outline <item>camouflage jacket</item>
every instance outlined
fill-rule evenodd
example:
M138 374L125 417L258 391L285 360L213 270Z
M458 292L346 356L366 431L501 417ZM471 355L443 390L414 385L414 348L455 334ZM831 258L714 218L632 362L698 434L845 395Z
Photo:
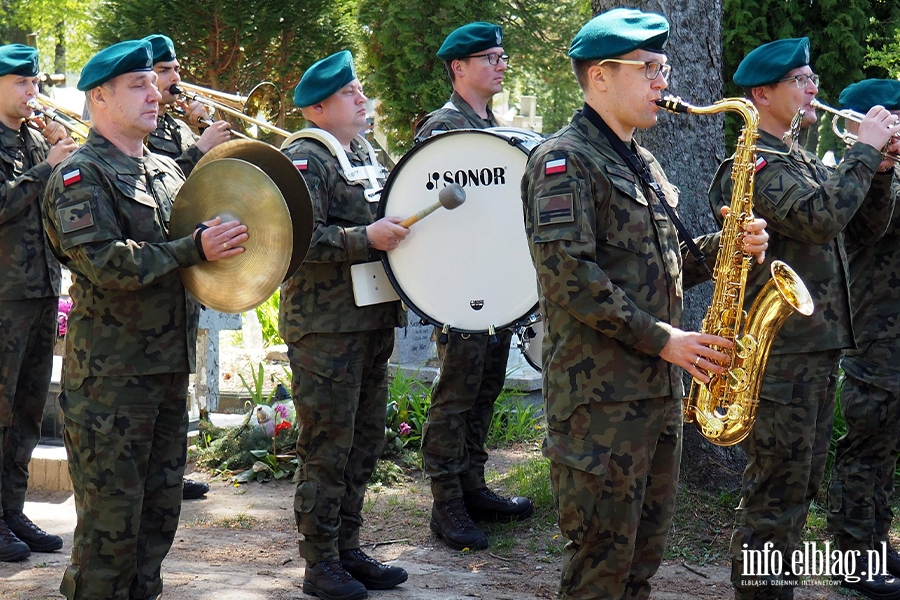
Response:
M856 378L900 394L900 309L900 212L900 168L895 167L890 175L876 174L871 188L890 197L894 200L893 215L884 236L873 245L861 243L853 235L848 238L848 251L850 263L850 289L856 340L860 350L847 350L842 364L846 372Z
M448 103L442 107L430 113L417 125L415 138L420 139L426 139L437 133L460 129L484 129L499 126L489 106L487 107L489 118L486 120L480 117L475 111L455 90Z
M377 202L367 202L362 185L351 185L343 177L338 161L324 145L314 139L300 138L284 150L303 176L309 189L313 206L314 224L310 248L301 267L281 285L279 333L286 342L296 341L305 334L368 331L406 325L406 316L399 301L359 307L355 305L350 269L353 264L380 260L381 253L369 248L365 228L376 220ZM352 166L368 165L368 156L364 148L354 140L348 157Z
M173 201L185 178L174 162L145 150L142 158L130 158L92 129L86 143L56 168L50 178L42 205L45 226L53 252L72 273L71 295L74 304L69 315L65 354L65 388L76 389L86 376L136 376L188 371L194 368L199 305L187 292L178 277L178 269L202 262L191 236L168 241L168 227Z
M788 147L771 134L761 131L757 145L759 158L755 178L754 213L767 221L769 238L765 264L754 263L748 275L745 296L745 309L749 307L762 287L770 278L770 263L777 258L793 268L804 282L814 301L814 313L809 318L795 313L788 317L772 345L770 355L828 351L854 347L854 339L849 300L849 265L846 252L844 230L855 232L858 239L871 243L883 234L891 213L891 202L875 189L870 192L870 185L881 158L879 152L866 144L857 144L848 151L840 165L833 171L803 149L793 150L788 156L775 154L769 151L786 152ZM732 163L730 159L721 164L708 193L714 214L719 219L719 207L730 203L732 184L730 176Z
M203 152L195 145L198 138L186 123L166 113L158 117L157 129L148 136L147 145L151 152L169 157L175 160L185 175L189 176L196 164L202 158Z
M543 343L544 387L549 423L566 420L579 405L594 402L630 401L668 396L683 397L681 370L658 356L669 339L672 326L680 327L683 307L682 274L684 250L680 246L676 231L656 196L643 185L609 143L602 133L579 112L568 126L545 140L530 155L522 182L525 222L531 254L537 271L545 330ZM677 206L678 194L650 152L638 148L672 208ZM683 263L692 284L708 278L692 259ZM698 238L697 243L709 256L715 254L719 233Z
M41 222L40 200L52 169L46 161L49 146L40 134L23 124L19 130L11 130L0 122L0 301L56 297L60 290L60 267L47 245Z

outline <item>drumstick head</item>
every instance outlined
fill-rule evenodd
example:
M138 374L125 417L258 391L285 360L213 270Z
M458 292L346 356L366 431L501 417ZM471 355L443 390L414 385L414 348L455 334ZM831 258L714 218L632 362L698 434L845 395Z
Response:
M453 183L441 189L438 195L439 203L446 209L451 210L461 205L466 200L466 194L462 187L459 184Z

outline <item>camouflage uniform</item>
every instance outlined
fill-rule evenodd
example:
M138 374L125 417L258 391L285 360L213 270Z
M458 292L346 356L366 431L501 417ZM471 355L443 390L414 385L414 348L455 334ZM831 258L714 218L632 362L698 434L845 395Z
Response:
M503 389L513 331L507 329L496 333L494 342L489 335L465 335L450 332L446 343L437 343L437 352L440 365L440 376L434 386L427 421L424 427L422 441L424 471L432 479L432 493L436 503L463 497L463 493L486 487L484 467L488 457L485 446L493 414L494 404ZM488 109L489 119L484 119L454 90L447 105L429 114L417 129L416 138L427 138L440 132L461 129L484 129L498 126L492 112ZM433 339L437 340L441 334L440 328L435 328Z
M160 566L174 539L182 500L182 478L185 466L187 421L186 401L189 372L194 368L199 305L182 286L176 270L202 262L192 237L167 240L172 201L185 178L172 160L146 152L142 158L130 158L92 129L85 144L57 167L50 179L42 207L45 227L54 253L72 272L71 296L74 302L68 321L61 404L65 417L65 442L78 513L71 561L59 590L69 599L100 598L117 600L155 598L161 591Z
M683 371L659 357L673 327L681 327L683 287L709 278L692 259L684 263L675 228L654 193L646 189L594 124L579 112L567 126L533 150L521 184L529 246L538 276L545 333L542 351L543 391L549 430L543 451L549 460L561 531L568 542L563 552L560 598L616 599L649 597L650 579L660 564L674 505L681 451ZM638 147L671 207L677 206L678 194L652 155ZM697 239L712 265L720 234L713 234Z
M882 234L890 215L890 202L867 192L881 157L875 149L858 143L834 172L804 150L796 149L786 156L771 153L788 151L788 147L771 134L761 130L759 144L753 211L768 222L769 241L765 265L753 265L746 284L746 309L770 277L769 265L773 259L782 260L796 270L811 294L816 309L810 318L795 314L788 317L773 343L762 385L756 423L744 445L750 460L744 472L741 501L736 512L736 527L731 541L732 579L737 598L793 598L793 587L773 585L756 586L767 578L745 576L742 549L761 550L768 541L787 558L799 543L810 503L822 483L833 418L834 397L840 350L854 346L848 287L849 276L843 229L858 232L861 239L875 239ZM716 216L720 207L731 202L731 159L722 163L710 188L710 201Z
M340 552L359 548L359 529L366 485L383 447L388 380L387 364L393 348L394 328L407 323L399 301L359 307L355 306L350 273L350 265L379 259L379 253L369 248L365 227L375 221L377 204L365 201L363 186L349 184L342 176L338 160L320 142L303 137L284 150L301 172L309 188L314 208L314 228L311 246L301 268L282 284L279 323L279 333L286 342L293 375L292 392L299 427L294 513L300 535L300 553L308 565L339 558ZM356 140L347 156L353 166L368 164L368 154Z
M45 161L50 148L42 136L24 124L16 131L0 123L0 469L0 519L5 510L23 510L28 479L28 463L40 437L41 422L50 384L61 269L47 247L40 219L40 198L52 168Z
M881 542L887 542L893 514L891 508L894 472L900 448L897 426L900 420L900 321L897 317L900 294L896 281L900 266L900 206L896 205L886 235L873 246L848 239L851 300L858 349L846 350L841 363L846 376L842 385L841 407L848 431L837 443L835 460L828 492L828 525L840 549L880 549ZM872 191L900 200L900 180L895 167L891 172L874 176Z
M174 159L185 175L189 176L197 163L202 158L203 153L196 145L198 137L186 123L166 113L158 117L157 129L148 136L147 145L152 152Z

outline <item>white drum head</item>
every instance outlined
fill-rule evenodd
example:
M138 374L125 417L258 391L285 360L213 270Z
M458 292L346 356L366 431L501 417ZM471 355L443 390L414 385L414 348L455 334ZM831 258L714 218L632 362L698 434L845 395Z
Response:
M465 203L452 210L441 208L411 226L410 233L395 250L386 253L385 270L402 299L421 317L432 324L462 333L485 333L492 327L497 330L511 326L534 311L538 302L536 275L528 249L520 190L520 183L526 164L528 151L541 137L527 130L505 129L497 133L487 130L458 130L436 135L417 146L403 157L391 174L382 193L379 215L405 218L437 202L439 190L451 183L458 183L466 193Z

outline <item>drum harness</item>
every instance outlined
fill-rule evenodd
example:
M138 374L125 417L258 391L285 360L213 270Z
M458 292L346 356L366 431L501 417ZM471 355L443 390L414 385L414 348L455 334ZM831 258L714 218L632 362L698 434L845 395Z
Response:
M375 150L367 140L360 135L355 138L367 151L371 164L354 167L350 163L346 151L338 140L330 133L320 128L306 128L292 135L290 141L302 138L310 138L318 141L327 147L340 164L342 175L349 185L361 185L365 187L365 197L368 202L378 202L383 187L379 180L387 179L387 170L378 162Z

